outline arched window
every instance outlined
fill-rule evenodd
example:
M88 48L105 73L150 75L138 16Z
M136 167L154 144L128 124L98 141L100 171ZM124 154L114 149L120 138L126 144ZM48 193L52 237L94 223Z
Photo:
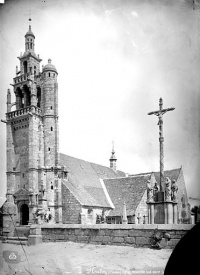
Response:
M51 76L49 72L49 78Z
M53 127L51 127L51 131L53 131Z
M27 72L27 61L25 61L23 62L24 70L25 75Z

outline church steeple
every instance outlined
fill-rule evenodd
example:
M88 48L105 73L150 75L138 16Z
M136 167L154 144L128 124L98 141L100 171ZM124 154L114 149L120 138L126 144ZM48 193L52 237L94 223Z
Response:
M114 144L114 143L113 141L111 156L109 160L110 160L110 168L112 168L116 173L117 168L116 163L117 159L115 155Z
M25 35L25 52L34 52L34 42L35 36L32 31L31 28L31 23L29 23L29 29L27 33ZM29 18L29 22L31 22L31 18Z

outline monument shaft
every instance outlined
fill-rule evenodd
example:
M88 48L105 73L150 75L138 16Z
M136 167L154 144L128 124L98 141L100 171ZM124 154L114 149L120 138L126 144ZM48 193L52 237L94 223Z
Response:
M163 109L163 102L162 98L160 98L159 103L159 111L155 111L148 113L148 115L152 115L153 114L157 116L158 116L159 120L158 124L159 126L159 136L160 154L160 191L164 191L165 188L164 183L164 145L163 128L163 116L166 112L171 111L172 111L176 108L173 108Z

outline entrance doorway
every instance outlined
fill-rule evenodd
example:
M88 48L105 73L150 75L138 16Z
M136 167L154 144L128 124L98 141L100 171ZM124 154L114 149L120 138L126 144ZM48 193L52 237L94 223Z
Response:
M23 225L28 225L29 219L29 209L27 204L23 204L20 209L20 224Z

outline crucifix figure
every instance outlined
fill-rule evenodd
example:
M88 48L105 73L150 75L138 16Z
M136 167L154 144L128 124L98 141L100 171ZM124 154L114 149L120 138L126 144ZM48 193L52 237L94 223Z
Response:
M171 108L163 109L163 102L162 98L161 97L159 101L159 105L160 109L157 111L149 112L148 115L152 115L153 114L157 116L158 116L159 120L158 124L159 126L159 134L160 152L160 191L164 191L165 190L164 181L164 145L163 128L163 116L166 112L171 111L172 111L176 108Z

